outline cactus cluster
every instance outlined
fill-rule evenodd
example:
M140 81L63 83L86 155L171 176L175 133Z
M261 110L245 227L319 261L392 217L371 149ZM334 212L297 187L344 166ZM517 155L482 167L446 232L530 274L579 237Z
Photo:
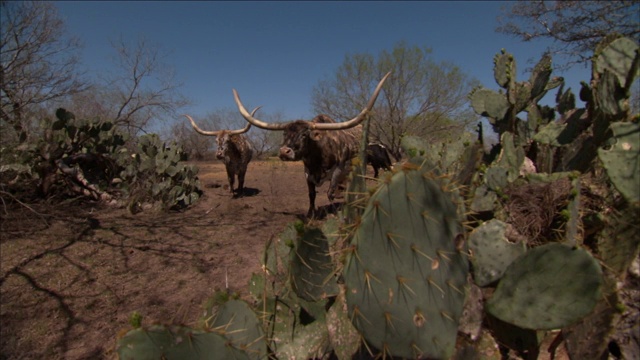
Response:
M551 57L545 53L527 81L516 82L516 60L504 50L494 58L494 78L502 90L476 89L469 95L475 111L489 119L501 142L488 154L483 153L481 127L478 141L439 147L408 136L401 144L410 158L371 190L366 188L363 170L364 147L352 173L341 221L331 219L321 224L291 223L280 235L266 242L261 272L253 276L248 287L255 305L233 300L210 311L202 329L195 330L182 327L139 327L119 339L118 352L122 359L145 350L157 356L199 358L198 351L218 351L219 357L291 359L326 358L350 359L361 350L375 356L399 358L503 358L499 354L533 358L544 348L564 347L571 358L602 358L620 315L618 303L624 300L616 286L640 251L640 229L636 224L640 211L638 187L640 129L628 110L629 87L639 69L638 45L628 39L611 36L595 52L591 84L584 83L580 95L587 108L575 109L575 96L563 87L563 79L552 77ZM516 199L530 199L521 208L523 216L539 216L547 228L541 241L514 223ZM538 105L539 100L553 88L558 88L556 109ZM528 114L525 120L518 117L523 111ZM535 208L546 210L536 215Z
M72 192L90 196L96 199L111 200L111 196L108 191L112 181L117 176L118 167L113 156L122 146L126 139L123 135L119 134L111 122L76 118L74 114L60 107L56 112L56 121L44 121L45 132L43 137L23 154L22 162L29 164L27 169L33 169L39 178L39 190L42 196L49 196L54 188L55 183L64 180Z
M122 181L123 190L132 195L129 202L133 209L141 203L158 204L162 209L181 208L191 205L197 201L202 193L201 186L197 177L198 168L192 165L186 165L181 162L181 148L175 144L168 146L155 134L148 134L139 138L136 152L132 154L125 151L121 152L119 162L124 169L120 174Z
M136 151L132 154L125 146L129 137L119 132L112 122L80 118L60 107L56 112L56 120L44 122L44 135L32 148L19 150L24 158L20 161L29 165L9 168L29 172L29 176L38 178L40 195L48 196L58 189L104 201L112 205L119 205L125 202L138 207L143 203L156 203L159 208L166 209L189 206L197 201L201 192L200 185L197 178L197 168L181 164L182 149L174 144L166 146L155 133L139 137Z
M565 91L561 79L551 78L546 55L536 66L528 82L515 82L515 60L505 51L495 57L495 80L504 91L499 93L486 89L476 89L470 96L475 111L488 119L500 137L500 142L491 154L483 159L470 185L468 202L474 229L469 236L470 256L475 283L486 288L496 287L494 293L485 299L487 312L493 320L487 323L497 338L507 345L505 332L514 333L513 326L524 331L520 342L529 337L524 329L542 330L561 329L571 358L600 358L605 350L608 334L613 330L616 317L616 290L612 283L625 276L626 269L638 255L640 230L632 224L640 212L638 197L639 181L640 131L628 107L630 84L637 75L640 58L637 44L629 39L613 36L604 40L594 54L591 84L583 83L580 96L587 106L579 110L570 89ZM560 182L568 184L561 196L529 195L529 199L553 198L556 203L546 203L552 212L555 235L540 243L524 236L526 251L506 236L506 227L513 216L512 210L516 194L535 188L560 190ZM557 86L556 109L537 105L540 95ZM523 211L534 215L537 204L530 203ZM537 350L540 345L534 336L530 348ZM492 249L497 255L487 260L487 249ZM517 116L522 110L527 113L526 120ZM603 331L593 331L594 324ZM588 343L581 336L595 340ZM510 327L508 331L503 328L506 322ZM516 232L515 239L524 235Z

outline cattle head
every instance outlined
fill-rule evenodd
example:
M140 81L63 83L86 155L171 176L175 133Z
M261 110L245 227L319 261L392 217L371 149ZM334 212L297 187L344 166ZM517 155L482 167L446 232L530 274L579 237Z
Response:
M331 136L325 131L312 128L314 124L336 123L332 119L325 115L318 115L311 121L298 120L287 124L283 130L283 140L279 154L280 159L286 161L298 161L302 159L308 154L313 151L314 146L320 142L324 136Z

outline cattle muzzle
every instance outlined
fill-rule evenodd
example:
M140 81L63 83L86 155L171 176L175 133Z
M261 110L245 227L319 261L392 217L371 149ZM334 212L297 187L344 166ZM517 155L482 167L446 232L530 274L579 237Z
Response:
M289 147L281 147L280 149L279 158L284 161L294 161L295 159L295 154L294 150Z

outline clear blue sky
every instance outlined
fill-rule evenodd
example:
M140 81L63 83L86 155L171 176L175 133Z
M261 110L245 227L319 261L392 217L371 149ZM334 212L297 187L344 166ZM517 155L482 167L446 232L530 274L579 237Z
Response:
M265 112L283 112L287 119L312 119L311 93L313 88L321 80L334 74L343 61L346 54L367 53L376 55L383 50L390 50L401 40L410 46L431 47L435 61L450 61L488 88L498 89L493 77L493 56L503 48L514 55L518 63L519 80L527 80L524 69L532 66L527 60L538 60L548 44L538 42L524 43L512 37L495 32L497 18L506 2L473 1L421 2L384 1L374 2L269 2L143 1L79 2L55 2L69 33L80 38L84 45L81 59L90 73L108 72L113 52L109 42L122 36L133 40L144 37L171 54L164 60L175 69L177 79L183 84L182 93L195 103L184 110L198 118L216 110L234 108L232 89L237 89L247 107L262 105ZM590 80L590 69L579 66L566 73L553 72L566 78L566 87L571 87L576 94L580 89L579 80Z

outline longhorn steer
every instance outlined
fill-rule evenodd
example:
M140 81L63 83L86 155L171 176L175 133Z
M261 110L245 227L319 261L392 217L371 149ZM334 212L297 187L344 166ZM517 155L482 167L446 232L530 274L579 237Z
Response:
M244 182L248 164L251 160L253 155L253 148L244 135L251 127L250 123L242 129L232 130L207 131L200 129L193 119L188 115L184 115L190 122L195 131L203 135L210 136L215 136L217 144L216 158L222 160L225 166L231 193L234 194L234 184L236 175L238 180L238 187L235 192L239 195L242 195L244 191ZM252 116L260 107L253 109Z
M318 115L312 121L298 120L286 123L267 123L257 119L247 112L241 102L237 90L233 90L235 101L242 116L250 123L258 127L269 130L281 130L284 134L279 156L282 161L303 161L308 188L309 206L307 217L315 216L315 209L316 187L321 185L329 178L330 184L327 194L329 200L333 201L337 187L345 180L349 172L351 159L358 153L362 130L361 123L372 108L383 85L390 74L389 72L382 79L377 86L366 107L354 118L342 123L337 123L327 115Z
M392 162L390 158L387 150L385 146L381 144L377 143L369 143L367 146L367 163L371 164L374 170L374 177L377 178L379 174L379 170L380 168L384 169L388 171L391 170Z

